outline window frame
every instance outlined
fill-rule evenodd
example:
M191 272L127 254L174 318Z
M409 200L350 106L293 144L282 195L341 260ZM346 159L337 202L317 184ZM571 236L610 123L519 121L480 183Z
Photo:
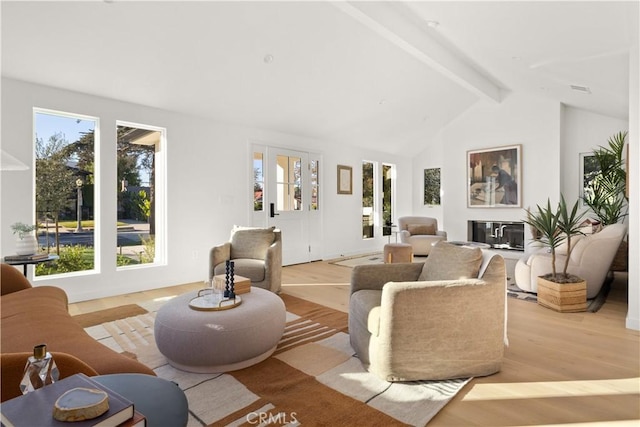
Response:
M73 119L92 121L95 123L94 130L94 169L93 173L94 189L94 209L93 214L94 220L93 241L94 257L93 261L94 265L92 269L46 275L37 275L34 268L33 277L33 282L48 281L63 278L100 274L102 269L101 266L102 253L101 242L101 230L102 222L101 217L102 205L101 190L102 186L100 160L101 143L100 132L101 121L99 117L86 114L76 113L48 108L40 107L32 107L32 114L32 207L32 218L34 225L37 221L36 208L36 187L37 183L36 172L36 154L37 122L36 117L38 114L53 115Z
M163 127L122 120L115 120L116 135L119 126L129 127L157 132L160 132L160 139L154 155L154 174L154 195L155 199L154 204L155 209L154 216L155 226L154 255L154 261L150 263L137 264L122 266L116 266L116 271L122 271L163 266L167 265L168 261L167 238L167 208L168 204L167 197L167 129ZM115 207L117 205L117 188L113 195ZM117 141L114 141L114 156L117 149Z

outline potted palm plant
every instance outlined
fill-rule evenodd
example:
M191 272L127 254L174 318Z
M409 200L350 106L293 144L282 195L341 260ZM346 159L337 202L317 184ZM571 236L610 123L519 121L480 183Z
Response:
M627 132L618 132L609 138L607 146L601 146L593 151L598 170L588 177L588 181L585 185L583 201L593 211L603 226L623 222L627 214L628 198L626 191L626 174L623 156ZM626 271L628 267L628 243L624 238L611 266L611 271Z
M537 205L537 212L532 212L527 209L527 218L523 221L535 229L534 242L548 247L551 255L551 272L538 278L538 302L542 305L560 311L582 311L586 309L586 282L581 278L567 272L571 254L573 250L572 237L582 234L580 230L580 223L584 213L578 213L579 204L577 200L570 211L563 195L556 208L552 208L549 198L546 207ZM562 272L558 272L556 267L557 249L566 242L566 252Z
M619 222L626 216L627 198L625 193L626 179L626 172L623 166L624 162L623 155L627 132L619 132L608 139L608 146L601 146L593 151L598 169L590 178L585 190L583 200L605 226Z

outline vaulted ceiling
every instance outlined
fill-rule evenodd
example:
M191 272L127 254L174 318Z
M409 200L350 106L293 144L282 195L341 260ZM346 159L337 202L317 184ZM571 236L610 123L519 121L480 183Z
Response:
M628 58L633 36L637 37L638 2L547 2L421 1L401 2L284 2L262 1L131 2L113 1L81 2L1 2L2 76L228 122L373 148L383 152L411 154L420 150L447 124L477 102L499 103L512 92L525 92L614 117L627 118L629 93Z

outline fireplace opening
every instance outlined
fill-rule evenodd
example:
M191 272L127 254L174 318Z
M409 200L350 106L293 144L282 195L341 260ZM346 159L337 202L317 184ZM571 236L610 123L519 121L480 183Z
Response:
M477 221L468 221L468 240L478 242L489 244L492 248L505 250L524 251L524 222L502 221Z

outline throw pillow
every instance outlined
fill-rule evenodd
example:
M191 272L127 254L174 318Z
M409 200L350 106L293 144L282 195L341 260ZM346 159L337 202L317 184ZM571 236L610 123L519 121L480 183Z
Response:
M231 237L231 259L243 258L256 259L265 259L267 251L275 239L274 227L268 228L260 228L234 227Z
M407 224L407 231L412 235L436 235L436 224Z
M449 280L477 278L482 262L482 252L480 248L471 248L454 245L445 241L440 241L432 248L428 257L424 264L423 268L418 280L422 281Z

